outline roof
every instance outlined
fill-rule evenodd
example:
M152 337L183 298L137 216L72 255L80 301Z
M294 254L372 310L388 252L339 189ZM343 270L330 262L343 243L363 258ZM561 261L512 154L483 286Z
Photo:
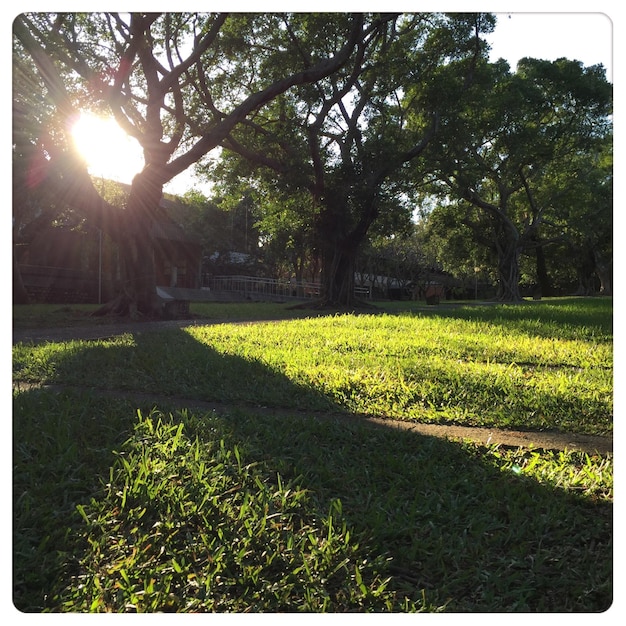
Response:
M187 242L193 242L197 243L197 238L191 235L188 235L180 226L170 219L160 219L160 220L153 222L151 233L154 238L172 241Z

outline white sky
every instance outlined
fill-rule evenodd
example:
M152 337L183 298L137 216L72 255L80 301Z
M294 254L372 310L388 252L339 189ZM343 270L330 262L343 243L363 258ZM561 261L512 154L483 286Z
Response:
M492 47L490 59L505 58L514 70L518 60L526 56L553 61L560 57L581 61L586 66L601 64L605 67L608 81L613 81L613 25L611 20L606 14L589 12L555 13L530 13L515 12L497 14L497 23L495 32L487 38Z

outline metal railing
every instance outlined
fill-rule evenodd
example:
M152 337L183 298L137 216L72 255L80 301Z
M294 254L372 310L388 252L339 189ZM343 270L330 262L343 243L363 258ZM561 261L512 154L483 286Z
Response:
M242 293L251 297L266 296L285 298L303 299L319 297L320 293L320 283L300 282L260 277L235 275L233 276L215 276L205 279L204 286L214 291L225 291Z
M92 271L86 271L68 268L23 264L19 264L22 281L28 294L35 302L96 302L97 294L96 273Z

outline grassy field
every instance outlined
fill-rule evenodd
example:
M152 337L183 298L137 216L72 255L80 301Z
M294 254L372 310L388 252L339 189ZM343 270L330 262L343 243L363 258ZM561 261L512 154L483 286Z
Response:
M100 308L99 305L89 304L56 305L38 304L13 307L13 326L17 329L33 329L67 327L95 326L111 324L112 318L105 316L92 316L93 312ZM310 316L311 312L305 312L292 308L294 303L246 302L202 302L190 304L190 311L193 316L200 321L257 320L287 319L301 317Z
M609 435L612 431L612 302L607 299L569 299L517 305L420 309L410 304L387 303L371 314L321 316L270 323L202 325L202 319L273 319L303 315L280 305L195 305L198 324L182 329L129 333L108 340L16 345L13 350L14 558L14 604L22 611L102 612L207 611L602 611L612 604L612 543L613 457L563 451L525 450L450 441L341 418L341 414L383 416L397 419ZM46 310L13 312L16 327L43 327Z

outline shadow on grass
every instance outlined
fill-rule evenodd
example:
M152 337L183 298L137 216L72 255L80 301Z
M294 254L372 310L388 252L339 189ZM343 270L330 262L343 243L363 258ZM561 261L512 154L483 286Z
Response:
M189 420L185 413L175 414L200 441L221 440L240 449L246 463L257 463L310 491L314 515L327 516L332 502L338 499L351 534L371 560L381 556L387 559L384 574L391 578L390 588L418 602L423 591L432 603L456 611L600 611L609 608L612 596L612 508L608 503L590 501L500 469L492 456L474 447L350 420L320 419L300 414L296 409L342 412L318 391L298 385L261 362L220 354L181 331L137 336L109 346L81 344L59 357L56 380L99 389L146 391L171 397L157 403L163 411L189 408L174 398L218 399L226 404L201 419ZM75 533L67 529L82 524L75 507L99 496L122 443L129 437L137 420L137 408L147 413L155 403L113 398L87 389L83 392L24 391L14 396L14 603L19 610L36 612L55 606L51 596L60 583L80 573L78 565L87 546L74 540ZM251 411L253 395L259 405L293 407L293 414ZM137 374L129 380L129 369Z

